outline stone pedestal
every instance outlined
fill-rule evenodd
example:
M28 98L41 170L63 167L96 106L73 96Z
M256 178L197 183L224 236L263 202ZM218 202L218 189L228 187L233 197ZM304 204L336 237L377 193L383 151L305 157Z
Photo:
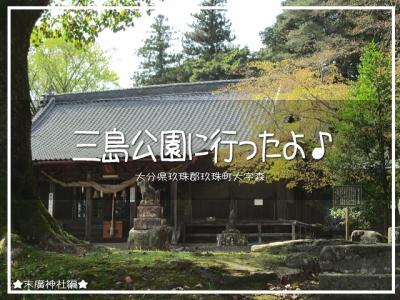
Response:
M169 250L172 236L172 229L166 225L166 219L162 218L163 210L157 201L142 201L137 209L137 218L134 218L133 223L133 228L130 230L128 240L128 248L131 249L131 248L147 250L154 250L158 249L163 250Z
M227 229L223 231L219 234L217 236L217 246L242 246L247 245L247 239L245 235L241 233L238 229L236 229L230 228L232 229Z
M128 249L154 250L169 250L172 236L172 231L170 227L165 225L157 226L149 229L139 230L133 228L129 231L128 244Z

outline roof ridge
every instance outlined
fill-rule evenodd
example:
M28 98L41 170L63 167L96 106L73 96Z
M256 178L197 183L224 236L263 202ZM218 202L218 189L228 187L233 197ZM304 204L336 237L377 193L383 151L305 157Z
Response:
M117 89L106 90L98 91L80 92L70 93L63 93L48 95L57 98L55 99L59 98L71 96L77 96L103 94L107 94L127 92L153 91L155 91L170 88L177 88L181 87L186 88L194 86L197 87L201 87L209 85L222 85L226 84L227 85L231 83L236 83L245 79L231 79L229 80L214 80L208 81L188 82L174 83L164 84L152 85L137 87ZM178 94L183 94L181 93L175 93ZM189 93L194 93L193 91Z
M125 100L134 101L145 100L158 101L158 99L154 99L155 96L163 97L168 96L172 96L177 95L175 96L190 95L202 95L211 94L214 92L212 91L205 91L203 92L190 92L180 93L160 94L156 95L134 96L121 97L109 98L98 98L87 100L81 99L69 100L63 99L65 100L57 100L58 105L59 104L68 104L72 102L75 103L85 103L101 101L121 101ZM190 99L184 100L180 99L176 99L178 101L185 101L196 100L194 99ZM172 99L168 100L164 99L161 101L171 101L175 99Z

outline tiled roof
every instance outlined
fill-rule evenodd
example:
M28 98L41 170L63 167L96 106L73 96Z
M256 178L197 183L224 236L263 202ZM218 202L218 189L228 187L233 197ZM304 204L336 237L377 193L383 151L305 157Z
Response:
M52 95L47 103L34 118L32 126L32 159L37 161L58 160L68 160L81 157L101 158L104 153L105 143L105 132L115 129L124 133L125 137L125 143L129 145L128 152L131 156L137 144L130 145L135 135L141 130L142 134L138 141L143 139L145 143L143 149L139 154L146 152L146 143L151 146L156 156L160 154L160 135L162 130L182 130L186 133L199 134L209 136L216 130L237 130L235 140L248 139L253 131L253 124L258 122L265 117L265 112L261 109L256 101L239 101L248 99L242 94L230 92L215 92L220 88L228 86L236 81L215 81L209 82L182 84L172 84L129 89L98 92ZM210 143L205 143L200 139L192 138L192 153L210 148ZM76 135L73 131L99 131L100 135ZM79 143L94 143L98 146L94 148L76 148ZM151 141L144 132L146 129L158 139L158 144Z

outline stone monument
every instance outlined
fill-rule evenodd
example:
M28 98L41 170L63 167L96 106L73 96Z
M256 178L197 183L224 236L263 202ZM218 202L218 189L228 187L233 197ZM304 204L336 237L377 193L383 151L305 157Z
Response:
M160 192L151 186L148 181L142 181L137 184L139 188L142 196L142 200L137 208L137 216L133 221L133 228L129 231L128 244L128 249L135 248L133 249L154 250L158 249L161 250L169 250L172 236L172 231L171 227L167 226L165 217L163 219L163 208L160 204Z
M217 246L243 246L247 245L247 240L246 236L239 231L236 227L236 211L233 202L231 202L230 209L229 217L228 218L228 222L226 226L226 229L221 233L217 235Z

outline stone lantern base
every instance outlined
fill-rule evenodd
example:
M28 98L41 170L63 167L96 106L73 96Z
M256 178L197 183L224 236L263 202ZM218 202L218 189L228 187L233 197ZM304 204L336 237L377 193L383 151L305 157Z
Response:
M244 246L248 244L247 239L245 235L241 233L238 229L226 229L221 233L217 235L217 246Z
M166 225L166 219L162 217L162 208L157 202L152 201L150 202L142 202L138 207L137 218L134 218L134 227L129 231L128 244L128 249L157 250L169 250L172 236L172 231L171 227Z

